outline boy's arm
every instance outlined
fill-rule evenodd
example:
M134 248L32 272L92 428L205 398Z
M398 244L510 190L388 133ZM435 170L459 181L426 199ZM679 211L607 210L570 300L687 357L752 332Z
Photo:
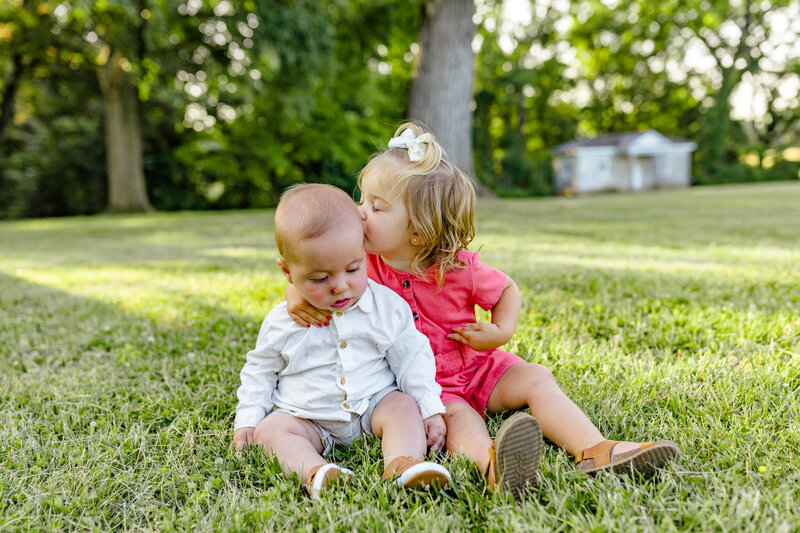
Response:
M332 317L328 312L320 310L311 305L302 297L293 284L287 283L284 291L284 295L287 305L287 311L292 320L297 324L303 327L310 327L310 325L315 325L319 327L328 325L329 321Z
M435 382L436 364L429 340L415 328L409 305L397 296L396 308L392 310L390 326L393 330L393 338L385 353L386 359L396 378L399 389L414 398L419 406L422 418L426 419L434 415L444 413L445 409L440 397L442 388Z
M480 351L495 349L507 343L512 339L519 319L521 306L521 298L519 288L510 277L506 276L506 280L500 298L491 310L491 323L479 322L459 327L453 328L452 333L448 334L448 338L469 346L474 349Z
M405 336L404 342L397 342L388 349L386 354L389 365L395 375L399 389L414 398L418 405L423 419L427 419L433 415L445 413L445 407L441 400L441 388L435 380L436 370L435 361L428 341L426 337L415 329ZM410 343L412 335L423 340L422 342Z
M441 386L435 381L436 369L434 356L427 338L414 327L410 309L403 309L404 319L399 321L402 325L398 329L395 341L386 351L386 357L390 367L395 375L399 389L416 400L420 410L426 435L426 443L431 453L436 454L444 447L446 440L446 427L442 415L446 411L441 399Z
M385 357L390 368L394 374L399 389L413 398L419 407L427 439L426 443L432 453L436 454L444 447L446 440L446 427L442 415L446 411L441 399L442 388L436 381L436 363L428 338L416 329L410 306L398 295L384 288L386 294L385 298L375 298L383 324L377 328L388 335L388 345L385 350ZM380 295L382 291L378 291L375 296Z
M234 425L234 444L238 446L248 442L252 442L252 433L260 421L264 419L274 405L272 400L272 396L278 380L278 374L285 366L285 362L278 352L270 346L267 340L267 333L269 329L268 317L263 324L254 350L248 352L246 362L240 373L241 384L237 391L239 402L236 408L236 415Z
M386 359L396 378L398 388L416 400L423 419L436 414L443 414L445 410L441 399L442 389L436 381L436 365L428 338L415 329L410 308L408 314L408 319L403 321L393 342L386 350Z

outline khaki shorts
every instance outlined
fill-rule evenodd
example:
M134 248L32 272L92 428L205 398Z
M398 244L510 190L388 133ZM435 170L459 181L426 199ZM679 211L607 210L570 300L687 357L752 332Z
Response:
M350 447L356 439L363 435L372 435L371 421L374 410L381 400L390 393L398 390L397 385L393 384L370 396L368 407L362 415L352 414L351 421L313 420L308 420L318 433L324 448L323 455L329 454L336 442Z

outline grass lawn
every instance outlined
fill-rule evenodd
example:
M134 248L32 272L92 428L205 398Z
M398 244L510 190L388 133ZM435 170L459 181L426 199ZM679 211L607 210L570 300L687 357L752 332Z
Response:
M273 261L272 211L164 214L0 222L0 530L132 530L483 531L535 530L582 531L800 531L800 181L761 185L716 187L635 195L483 201L478 208L479 234L472 249L480 248L483 260L508 272L521 286L524 306L517 334L508 349L551 368L565 390L609 438L636 440L672 439L682 448L682 457L653 481L621 479L608 474L590 478L574 470L570 456L556 446L545 446L540 487L519 506L486 490L476 469L460 458L445 461L457 482L440 492L407 493L380 483L380 450L376 440L362 439L350 450L336 449L335 458L361 475L354 487L329 491L321 502L313 502L260 453L234 453L230 441L238 373L266 312L282 298L284 281ZM489 431L494 432L502 418L491 418Z

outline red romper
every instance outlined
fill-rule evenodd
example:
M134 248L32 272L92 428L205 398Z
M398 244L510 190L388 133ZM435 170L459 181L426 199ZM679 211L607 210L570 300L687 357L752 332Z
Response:
M506 277L504 273L481 263L477 252L459 251L457 257L467 267L460 269L454 269L445 273L443 286L439 287L432 269L427 270L428 277L424 278L414 274L397 270L384 263L379 255L367 254L368 275L371 279L388 287L404 298L411 308L417 329L429 339L435 358L437 371L436 380L442 388L441 398L444 404L454 401L466 403L483 415L488 398L502 375L511 366L526 362L518 356L501 350L477 351L467 346L447 338L453 328L475 322L475 304L488 311L496 304L502 293Z

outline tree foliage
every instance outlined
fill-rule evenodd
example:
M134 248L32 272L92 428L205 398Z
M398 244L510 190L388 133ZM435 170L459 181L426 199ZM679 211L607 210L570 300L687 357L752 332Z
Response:
M478 36L479 49L475 101L475 122L474 127L477 173L489 187L504 195L546 195L552 193L552 171L548 148L571 138L575 135L576 110L560 97L573 88L575 84L563 77L567 67L557 58L558 34L555 25L562 15L552 6L546 7L532 24L512 32L511 28L503 28L501 8L503 4L491 5L482 13ZM499 45L504 33L513 49L507 52Z
M780 159L786 148L798 144L799 53L795 43L800 39L799 29L780 22L800 16L800 8L782 0L774 2L684 0L653 3L642 0L586 0L567 4L532 0L532 22L516 27L502 17L503 2L484 2L480 17L475 133L476 163L479 175L492 187L506 194L549 194L552 172L547 148L576 137L653 128L665 134L696 140L699 147L694 159L694 177L696 184L759 179L790 179L797 176L798 164ZM734 101L747 86L764 95L765 109L755 118L735 117ZM756 168L742 161L756 160Z
M790 50L786 61L770 64L768 57L785 35L773 27L776 20L788 15L791 4L789 0L766 2L715 0L684 0L653 3L642 0L621 0L617 2L594 1L573 4L572 11L576 22L570 41L577 45L585 70L586 85L592 94L590 105L596 118L588 129L611 131L626 131L650 127L665 133L698 140L694 174L697 183L712 183L741 180L749 170L740 164L740 156L754 148L744 135L741 122L735 121L732 112L734 92L741 87L742 80L755 81L790 75L798 56L798 49ZM784 136L782 149L798 139ZM795 41L800 37L798 29L788 29Z
M325 181L353 191L356 172L407 115L411 85L420 52L418 41L423 0L240 1L216 0L6 0L0 10L0 217L94 214L105 207L107 192L104 95L98 75L116 52L136 94L148 198L157 209L210 209L273 205L285 186L301 181ZM583 0L571 3L531 0L531 21L509 21L501 0L476 0L475 79L473 113L475 174L483 184L503 195L539 195L553 192L549 148L575 137L648 128L698 141L694 173L697 183L797 177L798 163L784 157L787 147L798 146L800 73L797 28L783 23L800 17L800 10L791 1L711 0ZM761 106L755 113L739 116L740 101L749 98Z
M402 120L409 85L376 72L378 44L397 27L408 23L386 4L358 6L351 2L331 2L322 10L315 1L291 3L256 2L247 16L251 22L254 44L243 57L248 72L238 77L229 65L226 72L207 72L203 95L190 103L197 116L216 116L213 130L195 127L195 132L185 130L188 141L177 152L178 158L187 169L188 179L214 204L222 207L275 205L278 193L292 183L322 179L348 190L355 189L354 173L376 147L375 140L386 136L386 124ZM365 29L354 33L351 28Z

